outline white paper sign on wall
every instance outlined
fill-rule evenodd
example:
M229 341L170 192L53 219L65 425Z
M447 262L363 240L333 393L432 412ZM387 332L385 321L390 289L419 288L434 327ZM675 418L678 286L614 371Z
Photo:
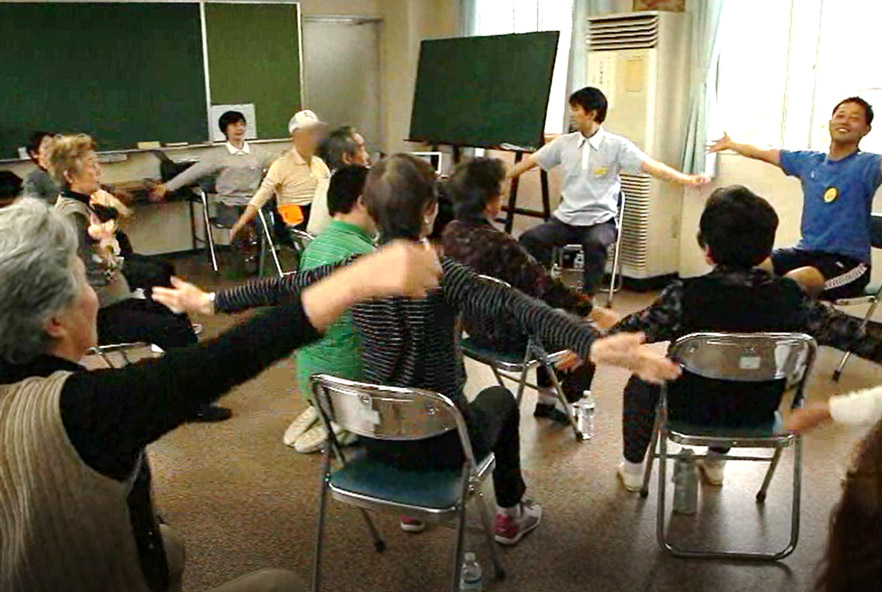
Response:
M222 142L226 140L225 136L220 129L218 123L222 114L227 111L240 111L245 117L247 125L245 139L258 139L256 113L254 104L225 104L223 105L212 105L210 111L209 130L210 128L212 142Z

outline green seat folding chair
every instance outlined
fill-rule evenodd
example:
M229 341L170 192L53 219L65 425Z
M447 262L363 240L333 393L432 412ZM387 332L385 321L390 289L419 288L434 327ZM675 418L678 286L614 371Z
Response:
M491 517L480 486L494 469L495 459L492 453L481 459L475 458L463 416L451 400L445 396L425 390L372 385L324 375L314 375L311 379L311 387L319 414L330 435L329 444L325 446L315 550L312 590L316 592L320 589L321 564L325 516L328 492L334 500L359 507L379 553L386 549L384 543L366 510L405 515L438 522L455 522L456 534L451 575L451 591L458 591L466 523L466 505L471 498L476 500L497 580L504 580L505 574L497 553ZM434 437L453 431L458 435L464 455L463 467L454 469L405 469L358 452L345 454L339 445L330 426L331 421L362 437L405 443ZM332 462L336 458L339 468L332 468Z
M517 383L516 399L519 405L526 387L538 390L538 386L527 381L527 377L529 370L542 366L548 372L556 396L565 409L570 408L553 368L554 364L565 356L566 350L551 353L547 353L538 339L532 336L528 340L527 346L523 355L500 351L480 345L471 335L461 338L460 346L464 356L489 366L500 385L505 387L505 379ZM583 438L572 413L568 413L569 421L577 440L581 442ZM507 282L491 276L481 275L481 279L511 288Z
M882 285L868 284L863 296L836 300L833 304L840 307L846 307L862 305L870 305L863 319L861 327L863 329L871 319L877 308L882 294ZM870 218L870 231L871 247L882 250L882 213L873 213ZM833 380L838 382L851 355L851 352L845 352L833 374Z
M655 458L659 459L657 517L657 538L661 547L675 556L700 559L779 560L792 553L798 542L800 519L801 465L802 441L798 434L782 432L773 421L734 428L692 423L669 417L668 408L671 391L666 385L662 387L641 496L646 497ZM765 448L775 450L772 455L749 456L727 455L726 460L770 463L760 490L756 495L757 503L763 503L784 448L794 447L794 462L792 497L791 531L788 546L777 552L742 552L686 549L676 545L668 539L666 525L666 506L667 460L680 457L668 454L667 445L669 440L681 445L728 448ZM763 333L749 334L697 333L682 337L671 346L669 356L683 366L684 372L706 379L740 383L746 396L759 383L782 382L785 391L794 390L792 408L801 408L806 381L816 357L817 345L811 336L797 333ZM690 393L690 399L694 400L696 393ZM705 458L698 454L692 458Z

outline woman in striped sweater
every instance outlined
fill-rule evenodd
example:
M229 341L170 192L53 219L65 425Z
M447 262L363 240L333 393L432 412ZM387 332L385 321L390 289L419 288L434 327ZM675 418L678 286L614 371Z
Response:
M464 414L476 455L495 454L494 484L498 509L495 528L497 542L513 546L540 523L541 507L524 498L526 487L521 475L519 441L519 412L513 395L501 386L484 389L471 403L464 396L465 374L457 337L456 319L460 313L480 311L485 316L495 315L513 318L524 330L537 334L548 348L572 349L584 360L627 367L651 382L677 377L680 369L660 354L640 346L643 337L634 334L603 339L585 322L567 315L517 291L483 281L469 268L443 257L441 285L424 299L408 301L394 297L362 303L352 309L352 320L362 336L365 380L373 383L429 389L450 397ZM397 239L423 240L431 231L437 207L435 173L429 164L410 155L396 154L376 165L369 174L363 198L379 229L382 243ZM235 312L250 308L283 304L291 293L331 272L332 265L284 277L261 280L209 295L190 285L153 295L174 309L204 312ZM462 454L457 435L451 432L430 440L406 443L366 441L369 453L390 459L403 466L461 466Z

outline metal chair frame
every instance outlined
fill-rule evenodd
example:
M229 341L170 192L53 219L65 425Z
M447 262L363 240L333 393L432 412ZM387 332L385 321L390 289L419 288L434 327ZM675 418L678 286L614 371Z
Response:
M875 291L864 296L852 298L835 300L834 305L843 307L856 306L866 304L870 305L865 315L862 320L861 329L865 329L875 312L882 297L882 284ZM834 381L838 382L841 377L845 367L849 360L852 354L851 352L844 352L837 367L834 371L832 377Z
M375 549L379 552L385 551L385 544L366 510L412 515L436 521L451 519L455 521L456 534L450 590L458 591L466 525L466 506L469 499L476 499L496 578L501 581L506 576L496 549L492 520L480 486L496 465L492 452L478 464L469 438L466 423L461 413L448 397L428 390L374 385L319 374L311 377L310 384L317 410L329 434L329 444L325 446L313 567L312 592L319 592L321 580L321 563L325 518L328 492L336 500L359 508L373 539ZM346 458L331 428L331 421L360 436L386 440L403 441L421 440L456 430L465 456L462 471L462 488L456 505L446 508L417 507L342 489L332 483L332 461L334 457L345 468Z
M882 284L874 289L868 288L866 295L850 298L838 299L832 303L836 306L847 307L868 304L870 305L867 312L862 320L861 329L865 328L875 312L882 297ZM875 212L870 215L870 227L871 247L878 249L882 249L882 213ZM838 382L843 372L845 367L851 356L851 352L845 352L842 357L837 367L834 371L832 377L834 381Z
M682 433L671 429L668 422L667 405L667 387L663 384L640 496L646 499L655 458L659 459L657 515L657 540L663 549L678 557L702 559L756 560L777 561L790 555L796 547L799 535L802 463L802 440L799 434L787 433L765 437L736 435L729 437ZM763 503L784 448L794 447L794 467L792 493L791 535L787 546L778 552L699 551L676 546L668 539L666 528L666 501L667 461L682 455L668 455L667 444L668 439L680 445L739 448L774 448L773 456L726 455L728 460L771 463L756 497L757 503ZM682 337L672 345L669 355L688 371L707 378L738 381L745 383L785 379L788 390L796 389L791 409L802 407L806 382L816 357L817 345L811 336L795 333L763 333L749 334L697 333ZM785 360L778 359L785 350L787 354ZM708 455L694 455L697 460Z
M567 354L566 350L548 353L537 338L530 336L527 344L522 362L515 364L498 358L485 356L480 353L463 348L463 355L474 360L489 366L500 386L506 387L504 379L510 380L518 385L515 397L519 407L526 387L539 391L538 385L528 382L527 375L530 370L539 366L544 367L550 377L555 395L564 408L569 410L570 406L564 394L554 370L553 366ZM577 441L582 442L583 436L572 413L568 412L568 419ZM482 280L495 283L511 289L511 285L501 279L486 275L478 275Z
M151 346L146 342L132 342L128 343L122 343L103 345L99 345L88 349L86 355L96 355L103 361L107 368L116 368L111 358L111 354L118 353L122 358L125 363L124 365L128 365L132 363L127 353L131 350Z
M263 230L263 241L267 248L260 251L263 259L265 251L268 249L273 259L275 267L279 277L283 277L286 273L282 268L278 254L279 249L272 238L272 225L266 218L262 210L257 213ZM315 239L315 236L308 232L289 226L286 229L295 246L295 250L298 254L302 254L307 245ZM261 273L264 267L262 259L260 265Z
M617 234L612 255L612 264L610 272L610 282L607 291L607 299L606 306L610 309L613 305L615 294L621 289L623 282L621 271L621 244L623 233L623 227L626 199L624 192L620 193L618 210L615 217ZM563 254L568 251L575 252L583 252L581 244L568 244L556 250L552 258L556 267L563 270Z

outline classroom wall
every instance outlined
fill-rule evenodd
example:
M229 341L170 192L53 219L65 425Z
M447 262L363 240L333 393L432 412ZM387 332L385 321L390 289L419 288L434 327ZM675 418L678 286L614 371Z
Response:
M302 15L345 15L381 18L381 137L373 140L387 153L416 148L404 141L408 134L411 108L419 51L419 40L426 38L454 36L459 34L459 0L301 0ZM191 249L189 212L185 204L164 204L139 207L129 231L137 251L147 254ZM124 162L103 164L103 180L108 183L159 177L158 159L148 153L128 154ZM201 158L208 151L221 149L216 147L170 151L172 158ZM0 168L10 170L24 179L34 166L26 161L1 164ZM275 151L283 151L286 142L262 146ZM307 106L320 113L322 108L316 104Z

